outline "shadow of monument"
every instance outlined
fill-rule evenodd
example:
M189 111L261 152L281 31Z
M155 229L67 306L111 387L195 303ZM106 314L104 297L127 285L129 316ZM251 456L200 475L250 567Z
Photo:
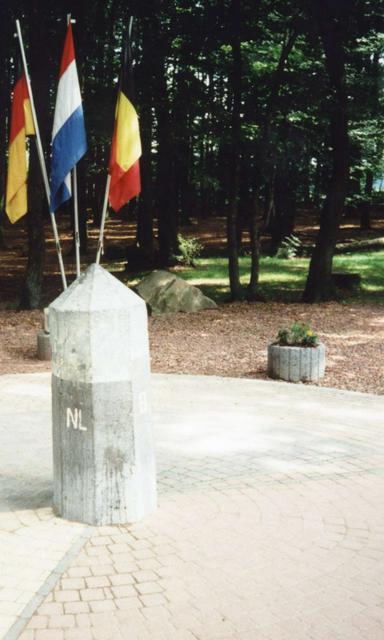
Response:
M53 483L51 478L41 478L25 476L24 477L6 476L2 475L0 478L0 512L20 510L33 510L52 506L53 492Z

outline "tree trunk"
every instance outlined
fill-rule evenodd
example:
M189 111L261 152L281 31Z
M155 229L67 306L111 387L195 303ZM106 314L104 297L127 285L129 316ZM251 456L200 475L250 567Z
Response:
M317 17L325 54L326 65L330 81L332 93L332 102L330 118L330 134L332 149L332 173L327 195L321 214L319 232L311 260L303 300L311 303L331 299L334 295L334 285L332 281L332 264L334 251L347 188L349 162L348 139L347 94L345 84L345 62L344 43L347 18L350 8L345 4L336 5L330 0L314 0L313 4Z
M250 278L247 290L247 300L251 302L259 301L263 299L258 290L259 274L260 247L259 238L259 232L257 223L258 211L257 200L255 196L255 201L251 213L249 223L250 242L251 254L251 261Z
M269 254L273 257L284 239L292 234L294 230L296 207L293 184L293 176L286 167L285 170L277 170L274 185L274 200L273 215L270 216L269 230L271 235L270 247Z
M238 251L238 199L239 183L240 161L241 122L240 118L241 114L242 66L240 31L241 21L240 15L241 11L241 0L232 0L232 25L233 29L231 45L233 61L232 78L233 101L232 110L232 138L231 143L229 181L230 181L228 211L227 212L227 228L228 262L230 291L232 300L240 299L242 295L242 290L240 282Z
M367 170L365 184L364 192L366 200L361 204L360 230L371 230L371 218L372 196L373 182L374 176L372 170Z

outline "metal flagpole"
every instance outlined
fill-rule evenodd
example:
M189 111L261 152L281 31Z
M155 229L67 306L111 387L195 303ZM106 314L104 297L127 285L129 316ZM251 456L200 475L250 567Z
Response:
M80 243L79 226L78 203L77 176L77 166L75 165L72 172L73 189L74 211L74 219L75 241L76 263L76 272L78 278L80 275ZM75 23L75 20L71 19L71 14L67 14L67 26L71 23Z
M43 150L41 140L36 114L31 86L27 65L23 42L20 25L20 21L16 19L16 26L20 47L21 54L29 95L34 126L36 134L36 140L38 155L40 163L43 179L50 214L56 249L59 263L63 287L65 289L67 288L67 284L59 237L54 212L51 211L50 202L50 191L48 178Z
M74 216L75 238L76 262L76 272L78 278L80 275L80 242L79 227L78 204L77 177L77 166L75 165L72 172L73 178L73 186L74 208Z
M108 202L109 190L111 178L110 174L108 173L106 184L102 215L98 244L96 260L96 264L100 264L100 259L103 248L103 241L105 221Z
M107 179L105 193L102 214L100 229L97 251L96 260L96 264L100 264L100 259L103 248L103 241L105 221L108 202L109 189L110 185L111 177L109 173ZM131 16L129 20L128 31L128 40L130 43L131 38L133 23L133 16Z

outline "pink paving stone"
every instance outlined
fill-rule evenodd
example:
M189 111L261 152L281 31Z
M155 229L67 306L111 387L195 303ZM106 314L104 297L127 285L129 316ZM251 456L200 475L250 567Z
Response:
M84 578L79 577L77 578L63 578L61 581L61 589L64 590L78 590L84 588L85 588L85 583Z
M168 623L171 617L171 613L170 613L169 609L162 605L156 605L158 606L143 607L141 611L142 614L146 619L156 623L164 622Z
M64 630L60 629L46 629L42 630L36 630L34 640L64 640Z
M103 525L98 528L100 535L111 537L115 534L118 529L119 528L113 525Z
M105 599L113 599L114 597L113 593L110 587L104 587L103 590Z
M34 615L28 623L27 628L32 629L43 629L47 628L49 619L47 616L39 615Z
M113 573L114 573L114 568L112 564L103 564L99 565L93 565L91 566L89 576L91 575L91 571L94 576L107 576Z
M151 542L147 540L143 540L137 539L139 540L133 540L133 541L129 543L131 548L134 549L142 549L149 548L153 546Z
M94 601L89 603L92 614L93 613L112 611L116 610L116 605L114 601L115 600L103 600L99 601Z
M105 546L110 545L112 541L110 537L108 536L95 536L91 538L90 543L91 545L98 546Z
M92 576L94 577L89 577L85 580L87 588L96 588L109 586L110 584L109 578L106 576Z
M104 557L108 556L108 550L107 546L93 547L89 545L86 548L86 552L88 556L93 557L100 557L100 556Z
M115 598L121 598L133 596L137 595L135 588L131 585L122 585L118 586L115 586L111 587L112 592Z
M64 632L64 640L95 640L91 629L83 628L80 629L74 628L72 629L66 629Z
M108 545L108 551L114 555L119 554L123 554L128 553L130 552L130 548L127 543L114 543Z
M89 556L84 553L85 554L80 554L76 560L76 564L81 567L88 567L92 566L95 562L95 558Z
M34 640L34 634L33 630L26 630L22 632L18 639L19 640Z
M126 610L131 609L137 609L141 607L142 607L142 603L138 597L127 597L123 598L116 598L115 601L114 601L118 609Z
M39 607L38 612L41 615L48 615L46 616L62 614L64 612L63 608L63 604L54 602L46 602Z
M114 568L116 573L130 573L138 570L138 566L135 562L129 561L121 561L119 560L114 562Z
M85 601L98 600L102 600L104 596L103 591L101 588L97 588L93 589L87 588L89 589L84 589L80 591L80 595L82 600Z
M66 614L72 614L85 613L89 612L89 606L87 602L79 601L75 602L72 602L64 603L64 610Z
M132 535L126 532L124 533L120 532L122 533L115 534L111 536L114 543L120 544L121 543L130 543L130 542L135 540Z
M109 557L109 561L111 561L115 564L119 562L135 563L136 561L133 555L133 552L125 552L123 553L110 554Z
M152 571L141 571L133 573L133 576L136 581L140 583L145 582L149 582L157 580L158 578L157 574Z
M59 590L55 592L55 600L58 602L71 602L76 601L80 599L79 592L74 590Z
M91 620L89 614L85 613L81 613L76 615L76 627L84 628L92 626L91 625Z
M132 574L130 573L123 573L121 574L116 574L109 576L110 583L114 586L126 585L130 585L134 583L135 581Z
M57 615L49 617L49 627L55 629L60 629L70 627L75 627L75 619L74 615L65 614L63 615Z
M116 622L115 617L108 612L103 612L99 613L91 613L90 618L92 627L107 627L111 628L116 626Z
M149 570L155 570L162 566L161 565L159 561L154 558L150 558L148 559L139 560L137 563L140 569L145 571Z
M136 585L136 587L137 591L141 594L152 594L159 593L163 591L162 587L156 582L144 582Z
M151 558L155 557L155 553L154 550L145 548L146 549L137 549L132 551L132 554L134 558L138 560L143 559Z
M153 550L155 554L155 556L161 557L162 556L171 554L175 553L175 549L171 545L163 544L164 545L159 545L154 547Z
M154 606L167 604L167 599L161 594L151 594L149 595L142 595L141 594L140 599L144 605L145 606Z
M91 575L91 571L89 567L79 566L74 566L69 569L67 573L69 577L74 577L72 578L79 577L84 577L89 576Z

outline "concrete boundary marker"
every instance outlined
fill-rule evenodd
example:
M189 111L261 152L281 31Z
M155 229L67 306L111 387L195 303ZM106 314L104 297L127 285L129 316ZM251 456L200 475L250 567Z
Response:
M26 605L15 622L6 633L2 640L17 640L25 628L28 622L38 608L43 602L46 597L56 585L63 574L70 566L84 545L94 532L94 528L87 526L72 544L69 549L40 587L36 593Z

